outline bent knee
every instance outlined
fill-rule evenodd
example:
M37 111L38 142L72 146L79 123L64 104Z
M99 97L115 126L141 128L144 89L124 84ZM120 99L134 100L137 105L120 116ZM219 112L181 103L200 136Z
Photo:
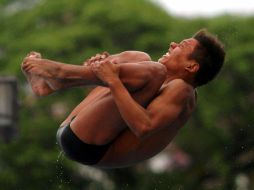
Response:
M120 54L122 61L123 62L138 62L147 61L151 61L151 57L147 53L139 51L125 51Z
M147 75L147 80L148 80L144 88L148 93L149 94L153 95L155 93L159 90L165 81L166 80L167 72L166 68L165 66L158 63L154 63L154 65L150 70L150 72L148 76Z
M150 67L149 74L147 77L150 83L152 81L156 83L163 83L165 81L167 74L167 70L165 66L159 63L151 63L154 64Z
M119 66L121 67L120 74L120 78L123 83L127 88L129 91L133 91L141 89L145 87L146 85L152 81L156 83L162 83L166 79L166 75L167 71L165 66L159 63L158 63L151 61L145 61L147 62L133 63L128 64L128 63Z

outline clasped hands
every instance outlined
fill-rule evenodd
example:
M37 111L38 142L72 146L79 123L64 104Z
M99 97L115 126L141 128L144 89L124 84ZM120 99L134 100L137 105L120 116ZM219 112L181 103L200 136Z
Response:
M106 59L110 56L109 55L107 52L103 52L102 54L97 54L84 62L84 65L89 66L90 66L95 75L103 82L108 85L109 85L116 80L120 79L119 78L119 65L115 64L117 63L113 61L110 61L110 59Z

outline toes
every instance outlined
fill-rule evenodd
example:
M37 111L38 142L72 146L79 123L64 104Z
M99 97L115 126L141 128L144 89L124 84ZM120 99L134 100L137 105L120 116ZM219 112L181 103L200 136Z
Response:
M28 62L24 62L24 64L22 64L22 68L25 72L29 72L29 69L30 71L33 67L33 65L32 64L28 64Z
M31 52L26 56L28 57L41 58L41 54L37 52L33 51Z
M106 57L110 56L108 55L110 54L106 51L105 50L102 54Z

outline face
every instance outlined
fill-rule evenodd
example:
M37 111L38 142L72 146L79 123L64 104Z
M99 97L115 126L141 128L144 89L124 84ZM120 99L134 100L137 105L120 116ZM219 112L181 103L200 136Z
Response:
M188 58L198 44L198 42L196 39L192 38L188 39L186 39L182 41L179 43L171 42L167 53L162 56L158 61L159 62L167 67L167 68L172 70L183 67L184 68L188 62L189 59Z

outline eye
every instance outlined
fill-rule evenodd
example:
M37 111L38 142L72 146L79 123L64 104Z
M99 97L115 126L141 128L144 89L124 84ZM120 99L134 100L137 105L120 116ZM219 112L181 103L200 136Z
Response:
M185 44L184 43L180 43L179 46L180 48L184 48L185 46Z

